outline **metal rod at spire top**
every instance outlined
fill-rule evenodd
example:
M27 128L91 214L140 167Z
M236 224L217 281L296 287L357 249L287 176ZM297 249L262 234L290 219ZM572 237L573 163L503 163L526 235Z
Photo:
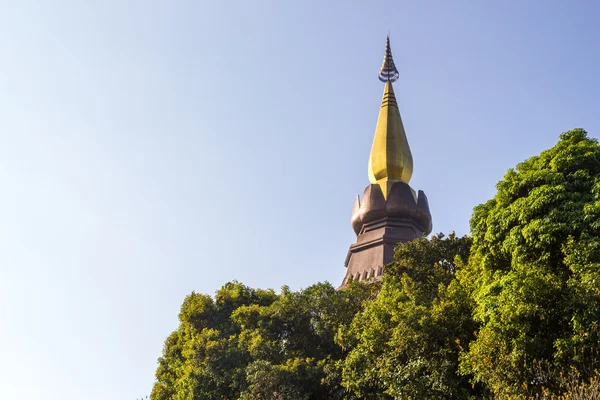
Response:
M386 41L386 46L383 63L378 75L380 81L385 82L395 82L399 77L399 73L394 63L391 51L390 40L388 34Z

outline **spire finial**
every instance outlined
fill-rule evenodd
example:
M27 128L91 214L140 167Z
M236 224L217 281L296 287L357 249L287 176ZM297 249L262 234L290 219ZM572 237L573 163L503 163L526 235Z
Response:
M368 166L369 181L373 184L379 184L386 200L394 183L401 181L408 184L412 176L413 162L410 150L392 85L398 78L399 74L394 64L390 47L389 35L386 42L386 50L383 64L379 74L379 79L385 83L385 87Z
M388 33L386 40L386 46L383 63L378 76L380 81L385 82L394 82L399 78L399 73L394 63L391 51L390 41Z

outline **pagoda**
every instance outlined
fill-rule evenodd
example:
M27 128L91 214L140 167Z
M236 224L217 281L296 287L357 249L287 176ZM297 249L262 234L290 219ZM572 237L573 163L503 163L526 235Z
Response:
M392 84L400 77L393 59L388 35L383 63L379 73L379 80L385 83L383 96L368 164L368 175L370 183L366 188L362 198L356 197L351 219L351 224L357 236L356 242L350 246L345 262L346 273L340 287L344 288L351 280L380 280L386 265L393 261L394 249L398 243L405 242L428 235L432 230L432 221L427 198L422 190L416 192L409 185L413 170L413 161Z

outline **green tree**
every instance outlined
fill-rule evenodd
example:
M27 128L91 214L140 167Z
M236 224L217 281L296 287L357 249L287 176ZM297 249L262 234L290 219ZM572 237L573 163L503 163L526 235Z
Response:
M459 354L462 346L466 346L473 337L475 327L471 318L471 302L455 276L469 257L471 238L440 234L429 239L421 239L399 245L396 250L395 262L387 267L381 290L375 299L367 304L347 329L341 331L337 341L350 351L343 364L343 384L360 399L465 399L479 394L479 388L473 388L466 377L458 375Z
M585 377L592 373L597 359L598 325L600 311L600 146L580 128L562 134L558 143L550 149L517 165L515 169L509 170L502 181L497 184L497 193L493 199L476 207L470 224L474 242L468 268L459 274L459 279L475 303L474 318L482 327L461 360L461 371L474 376L474 382L481 382L490 388L498 398L517 398L539 392L542 386L553 387L551 374L540 373L535 367L536 363L547 361L560 371L575 366Z
M318 398L337 399L348 399L342 386L338 363L346 354L334 340L339 327L349 324L360 309L364 300L372 295L374 287L363 284L353 284L345 291L337 291L328 283L317 284L295 293L285 286L278 295L271 290L256 290L232 281L218 291L214 297L193 293L184 300L179 316L180 326L167 338L156 374L156 382L151 396L153 400L188 399L314 399Z
M156 373L156 381L151 396L152 400L182 399L233 399L245 385L245 367L251 360L246 350L239 345L240 326L229 318L231 313L240 307L252 304L259 305L268 305L277 299L273 291L255 290L236 282L230 282L217 291L214 299L207 295L193 293L186 297L179 313L180 326L166 340Z
M350 324L356 313L361 309L363 301L371 296L375 287L363 284L354 284L342 291L336 291L329 283L322 283L294 293L285 286L277 301L267 307L243 307L237 310L233 318L243 326L242 338L254 361L247 370L248 391L244 393L243 399L283 398L288 399L346 399L345 391L341 385L341 374L336 363L345 356L345 352L334 341L335 335L340 327Z

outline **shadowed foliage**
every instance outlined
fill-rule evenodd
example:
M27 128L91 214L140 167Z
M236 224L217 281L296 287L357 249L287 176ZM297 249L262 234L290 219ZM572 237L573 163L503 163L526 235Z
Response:
M396 253L396 262L388 266L384 276L382 288L375 300L368 303L363 311L359 313L348 328L340 332L339 341L345 348L352 349L343 363L343 384L360 398L369 399L467 399L480 393L480 388L472 386L467 378L457 374L460 350L474 338L475 326L471 319L471 301L455 276L468 259L471 242L470 238L439 234L430 240L420 239L398 246Z

